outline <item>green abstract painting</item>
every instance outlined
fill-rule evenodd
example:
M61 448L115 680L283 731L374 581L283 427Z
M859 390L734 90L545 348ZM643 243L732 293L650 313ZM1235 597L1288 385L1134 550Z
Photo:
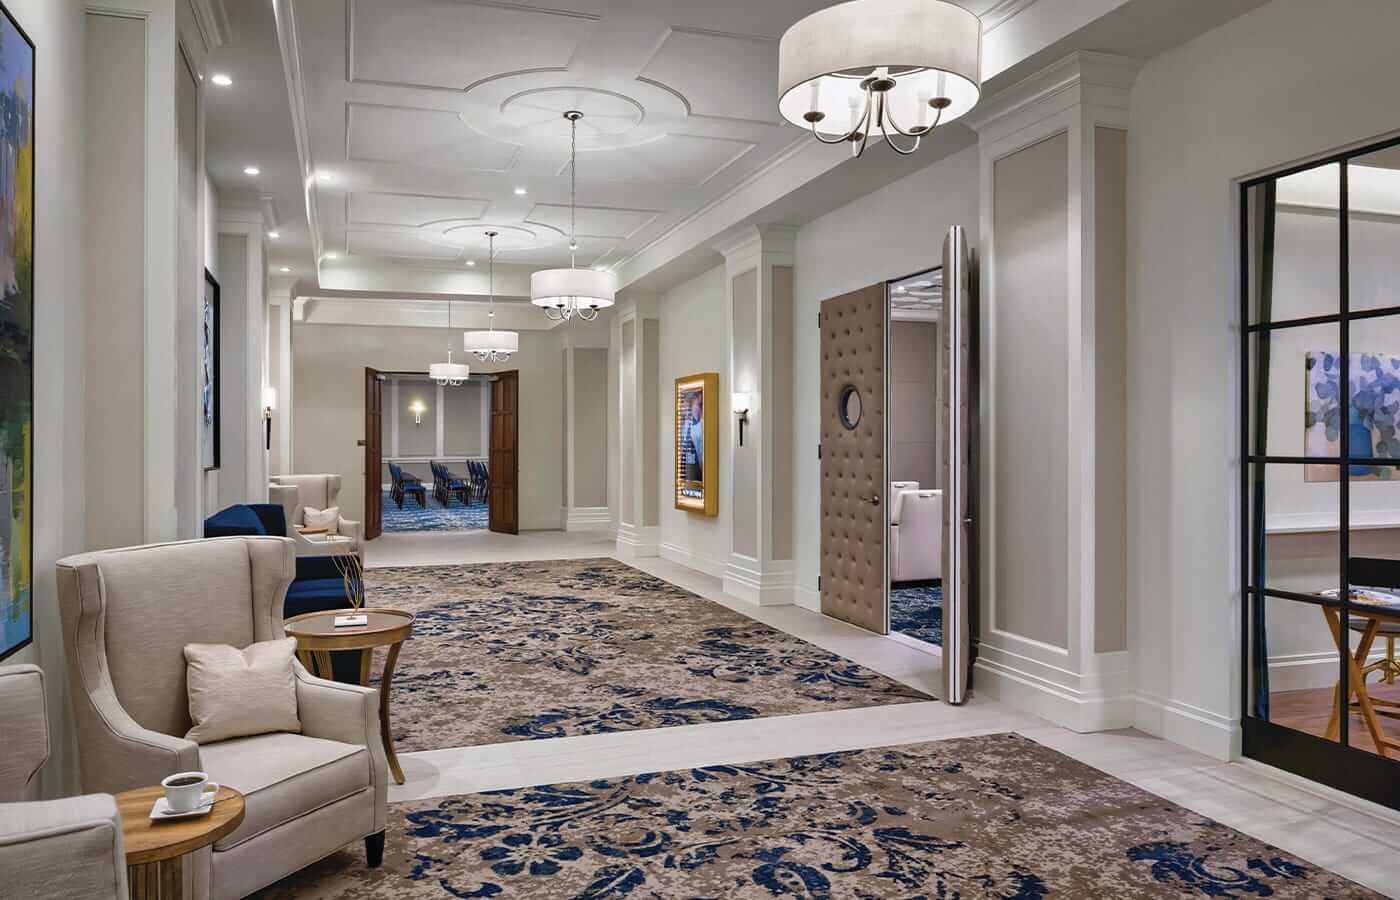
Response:
M0 141L0 564L3 586L0 596L0 660L29 643L32 638L33 437L34 205L34 46L6 9L0 4Z

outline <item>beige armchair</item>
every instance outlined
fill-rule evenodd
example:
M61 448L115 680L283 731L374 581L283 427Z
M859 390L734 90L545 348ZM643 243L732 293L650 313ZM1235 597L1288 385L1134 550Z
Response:
M270 476L270 495L273 502L280 502L286 512L289 533L295 532L297 526L305 525L303 510L308 506L323 510L340 505L341 476L329 474ZM326 547L327 541L344 545L347 541L355 554L362 554L363 547L361 523L341 516L337 524L337 536L310 535L298 537L298 555L325 555L336 552L344 552L345 547ZM292 487L296 489L295 495L273 490L272 486ZM304 542L312 547L308 552L301 547Z
M0 721L5 725L4 750L0 757L0 898L42 897L57 900L127 900L128 894L121 822L114 798L104 793L36 803L38 775L50 752L43 672L34 665L0 666Z
M386 812L387 766L379 735L376 690L317 679L295 664L300 734L275 733L198 745L182 737L190 728L183 647L188 643L224 643L239 647L284 636L281 609L294 572L293 541L274 537L232 537L94 552L58 561L59 596L84 788L114 792L154 784L175 771L198 770L246 795L245 822L227 837L191 855L185 867L186 896L199 900L232 900L254 892L348 844L364 838L370 866L381 862Z

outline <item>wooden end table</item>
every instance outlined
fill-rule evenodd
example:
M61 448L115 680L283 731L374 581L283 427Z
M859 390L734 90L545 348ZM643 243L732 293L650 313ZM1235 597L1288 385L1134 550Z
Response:
M331 651L361 651L359 685L368 686L374 648L384 646L388 649L379 689L380 694L379 713L382 741L389 766L397 784L403 784L405 779L394 749L390 721L390 699L392 679L403 642L411 636L415 615L409 612L384 608L360 608L313 612L300 615L284 621L285 633L297 639L297 654L303 665L309 670L323 678L332 678ZM335 616L358 614L367 616L368 622L364 626L335 627Z
M150 820L150 813L155 801L165 794L161 785L120 792L115 797L122 823L130 900L180 900L183 896L183 856L211 844L234 832L245 819L244 796L233 788L221 787L210 812L203 816L161 821Z
M1354 653L1350 651L1349 635L1343 631L1338 610L1324 605L1322 611L1339 653L1346 656L1348 673L1348 693L1355 696L1363 720L1380 756L1387 757L1389 752L1400 751L1400 742L1387 736L1377 715L1394 715L1394 708L1400 705L1392 701L1371 697L1366 684L1366 676L1363 672L1376 636L1383 623L1400 623L1400 602L1389 604L1369 602L1361 595L1353 593L1349 613L1349 620L1363 620L1365 624ZM1342 715L1349 715L1350 697L1344 698L1340 680L1334 691L1332 711L1324 735L1327 740L1338 740L1340 736L1340 720Z

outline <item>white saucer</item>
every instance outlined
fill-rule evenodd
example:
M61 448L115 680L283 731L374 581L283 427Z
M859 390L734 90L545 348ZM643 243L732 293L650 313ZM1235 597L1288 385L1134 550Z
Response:
M206 792L203 798L207 798L204 803L192 810L179 812L170 809L165 797L160 797L155 801L149 816L150 820L173 820L198 817L206 815L212 810L216 796L214 792Z

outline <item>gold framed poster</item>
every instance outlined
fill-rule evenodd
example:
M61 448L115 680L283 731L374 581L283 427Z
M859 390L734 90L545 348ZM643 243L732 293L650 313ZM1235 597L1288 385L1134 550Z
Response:
M719 450L718 418L719 402L717 373L702 373L676 379L674 403L675 429L675 508L717 517L719 496L718 469Z

